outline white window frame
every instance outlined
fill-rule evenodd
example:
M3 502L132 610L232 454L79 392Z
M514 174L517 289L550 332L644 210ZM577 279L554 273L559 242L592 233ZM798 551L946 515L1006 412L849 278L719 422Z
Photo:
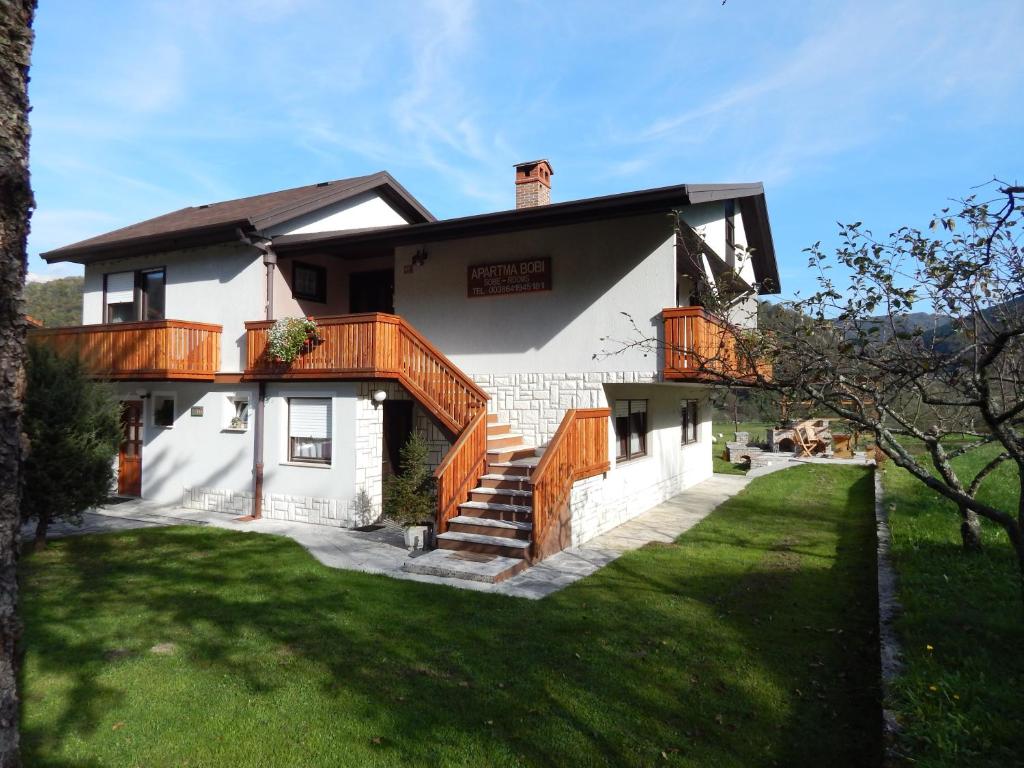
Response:
M152 392L149 398L151 402L149 420L149 424L153 427L159 429L173 429L178 417L177 402L176 392ZM157 402L161 399L170 399L172 402L172 423L169 425L161 425L156 422L158 407Z
M233 393L225 393L223 404L222 429L223 431L244 433L248 432L250 423L253 415L253 396L248 392L235 392ZM245 426L241 427L232 426L232 422L237 413L236 403L241 401L246 401L248 410L248 419Z
M279 423L281 432L281 438L279 442L281 452L279 464L289 466L317 469L331 469L335 466L334 459L334 452L337 442L338 430L337 426L338 410L335 391L282 390L275 395L281 402ZM330 431L332 447L332 457L330 463L293 460L290 454L290 440L289 427L290 407L289 400L293 398L326 399L331 400L331 416Z

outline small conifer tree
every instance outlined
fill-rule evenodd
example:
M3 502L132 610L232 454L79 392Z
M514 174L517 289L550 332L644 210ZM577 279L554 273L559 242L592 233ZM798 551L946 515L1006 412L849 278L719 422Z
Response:
M425 439L414 431L400 451L400 473L388 478L384 486L384 512L387 517L403 525L415 525L428 522L433 518L435 507L435 482L427 461L429 449Z
M114 475L114 459L120 440L120 405L108 385L92 380L78 356L61 356L41 344L30 344L29 348L23 428L30 445L25 465L25 484L22 505L22 520L37 520L35 544L36 550L45 546L47 528L54 519L78 520L85 509L102 503L109 495Z

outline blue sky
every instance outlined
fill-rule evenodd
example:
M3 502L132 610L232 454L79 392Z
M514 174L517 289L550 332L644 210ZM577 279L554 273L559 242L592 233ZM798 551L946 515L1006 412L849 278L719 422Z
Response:
M879 233L905 223L923 224L947 199L993 177L1024 181L1019 140L1024 126L1024 59L1017 48L1024 33L1024 4L1018 0L913 0L905 2L782 0L671 0L667 2L468 1L208 0L97 2L41 0L32 73L32 169L37 201L30 244L30 272L40 276L80 272L76 265L45 266L37 253L184 206L387 169L440 218L513 207L512 163L547 156L554 166L553 199L559 201L685 182L764 181L785 295L811 286L802 249L818 240L833 242L836 220L864 220Z

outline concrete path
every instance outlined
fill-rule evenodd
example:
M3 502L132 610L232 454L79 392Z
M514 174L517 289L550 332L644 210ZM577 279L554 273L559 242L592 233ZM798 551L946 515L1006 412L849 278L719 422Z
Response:
M203 525L251 533L275 534L291 538L304 547L320 562L328 567L361 571L403 579L533 599L542 598L588 576L625 553L651 542L671 542L748 484L750 478L734 475L716 475L634 519L578 547L563 551L503 582L494 584L408 573L401 569L403 562L422 553L409 553L405 548L401 529L391 524L370 532L267 519L242 523L226 514L155 505L145 501L127 501L85 512L81 528L62 523L51 527L50 538L174 525ZM34 529L31 524L23 528L23 537L31 539Z

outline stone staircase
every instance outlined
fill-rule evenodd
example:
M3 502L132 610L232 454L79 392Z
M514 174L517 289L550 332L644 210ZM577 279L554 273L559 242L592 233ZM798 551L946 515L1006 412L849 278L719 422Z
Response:
M488 435L485 474L480 477L478 486L470 492L469 500L459 505L459 515L449 520L449 530L436 536L437 549L406 561L403 570L412 573L495 583L528 568L532 535L532 486L530 475L539 458L537 449L524 443L522 436L511 432L509 424L498 421L497 415L488 414Z

